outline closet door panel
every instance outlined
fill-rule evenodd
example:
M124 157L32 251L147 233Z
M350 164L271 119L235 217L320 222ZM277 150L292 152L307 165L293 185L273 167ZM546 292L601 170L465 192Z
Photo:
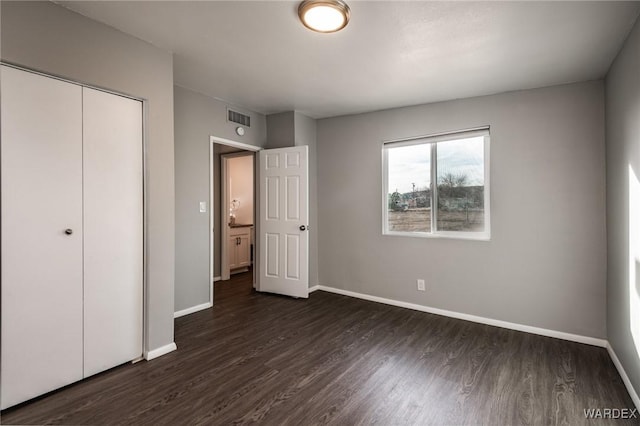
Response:
M83 88L84 204L84 377L88 376L139 357L142 353L143 268L143 185L142 106L141 102L91 89Z
M1 65L0 69L1 91L1 238L2 267L1 313L1 407L5 408L76 381L82 378L82 121L82 90L80 86Z

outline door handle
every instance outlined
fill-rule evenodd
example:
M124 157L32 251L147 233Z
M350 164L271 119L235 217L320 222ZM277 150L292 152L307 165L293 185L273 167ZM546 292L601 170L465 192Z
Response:
M302 225L299 227L300 231L304 231L307 230L307 227L304 226L306 225Z
M71 235L73 234L73 230L68 228L66 229L65 229L64 233L67 235Z

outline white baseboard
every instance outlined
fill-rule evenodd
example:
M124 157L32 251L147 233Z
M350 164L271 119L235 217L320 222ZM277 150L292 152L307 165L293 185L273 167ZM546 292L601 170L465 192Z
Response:
M320 290L356 298L429 313L460 319L473 322L515 330L550 337L601 347L607 347L607 340L552 330L519 324L483 317L451 311L385 298L350 291L321 285L317 288Z
M197 312L202 310L207 309L213 306L212 303L208 302L203 304L198 305L182 310L175 312L174 313L174 318L182 317L183 316Z
M628 376L615 352L609 342L607 342L606 348L611 358L623 381L628 392L636 407L640 410L640 398L634 388Z
M316 291L320 289L320 286L318 285L314 285L316 286L309 287L308 292L311 293Z
M214 282L219 281L223 278L221 277L213 277L213 282L216 283Z
M157 358L173 351L177 350L177 347L175 343L171 343L171 344L166 345L156 349L149 351L145 354L145 359L148 361Z

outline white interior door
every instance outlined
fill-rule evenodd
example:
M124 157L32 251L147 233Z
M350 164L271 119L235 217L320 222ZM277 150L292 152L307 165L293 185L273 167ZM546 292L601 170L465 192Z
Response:
M259 155L260 215L259 227L260 273L258 283L258 290L296 297L308 298L308 146L299 146L288 148L262 150Z
M82 378L82 242L83 234L82 203L82 90L80 86L3 66L0 71L1 89L1 236L2 268L1 313L1 405L3 409L78 380Z
M142 102L88 88L83 88L84 212L84 378L139 357L142 353L143 289L143 189Z

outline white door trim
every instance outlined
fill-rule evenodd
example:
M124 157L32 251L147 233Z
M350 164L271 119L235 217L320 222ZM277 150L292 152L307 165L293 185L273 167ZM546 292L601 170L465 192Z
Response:
M216 143L233 147L245 150L250 151L256 152L261 150L264 148L253 145L248 144L227 139L214 136L210 136L210 144Z
M214 176L214 144L219 144L233 147L253 152L259 151L264 148L211 135L210 135L210 146L209 161L210 165L209 178L209 214L209 278L209 302L213 307L213 294L214 282L221 278L219 277L214 277L214 213L216 207L214 203L214 186L213 182ZM221 248L224 243L226 235L226 227L222 227L224 232L221 236ZM254 262L257 257L258 247L254 243ZM224 263L221 258L221 273ZM254 208L257 212L257 206L254 202ZM254 268L254 278L255 276L255 266ZM223 217L220 222L223 223ZM223 272L221 274L224 279Z

